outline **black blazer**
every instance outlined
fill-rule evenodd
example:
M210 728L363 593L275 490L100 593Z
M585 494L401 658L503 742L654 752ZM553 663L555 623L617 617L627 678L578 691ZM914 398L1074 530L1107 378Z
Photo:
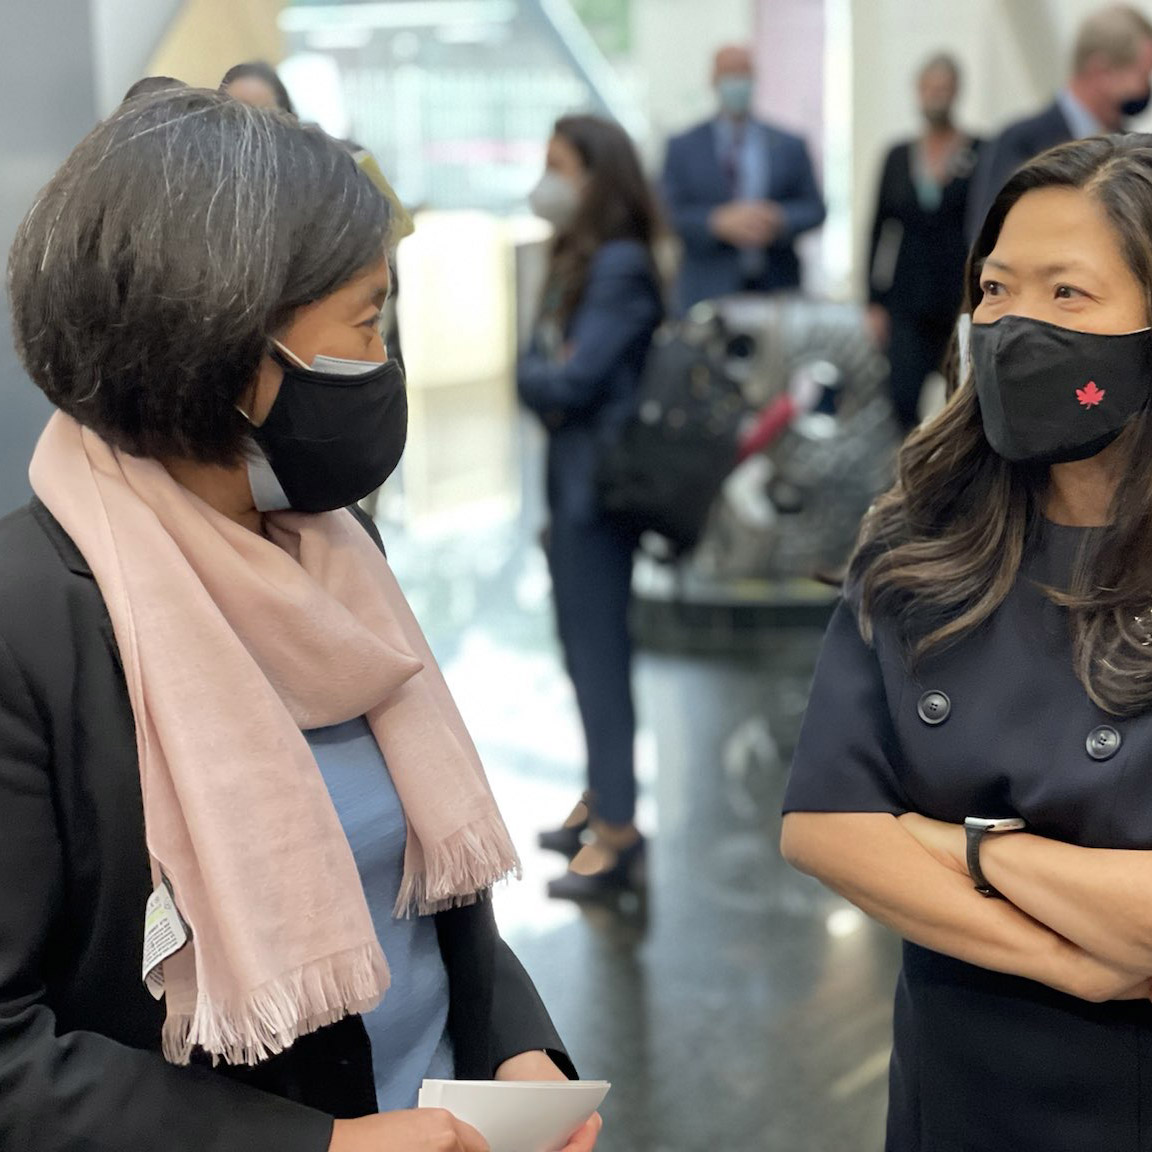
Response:
M37 500L0 522L0 1148L17 1152L327 1152L333 1119L375 1112L370 1042L358 1016L300 1040L291 1050L254 1069L171 1067L159 1053L164 1010L141 983L142 922L151 883L144 834L133 716L109 616L90 569L69 537ZM497 933L490 901L437 916L438 936L450 979L449 1023L460 1078L490 1078L503 1060L524 1051L547 1049L570 1076L575 1074L531 981Z
M1048 149L1073 140L1073 133L1057 100L1037 115L1010 124L983 149L969 200L967 219L967 237L970 243L974 241L995 198L1017 168Z
M978 140L954 157L950 181L941 189L941 202L934 211L926 211L919 202L913 176L913 141L896 145L888 152L882 173L872 231L869 264L869 299L896 315L951 324L959 312L963 296L963 273L967 252L964 230L965 211L980 146Z

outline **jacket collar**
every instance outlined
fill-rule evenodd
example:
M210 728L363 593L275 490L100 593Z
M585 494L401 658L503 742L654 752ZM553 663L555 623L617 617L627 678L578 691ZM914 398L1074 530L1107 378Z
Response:
M90 566L72 539L39 498L34 495L31 502L32 515L40 525L70 571L77 575L92 579L93 575Z

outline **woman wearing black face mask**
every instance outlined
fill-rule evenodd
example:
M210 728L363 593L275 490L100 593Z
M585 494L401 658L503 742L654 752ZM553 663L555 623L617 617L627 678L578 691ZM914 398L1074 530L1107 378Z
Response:
M589 791L563 827L540 835L541 846L574 858L569 873L549 883L550 896L578 900L613 894L642 883L644 842L635 824L636 784L633 753L635 724L631 687L631 646L628 623L635 538L602 511L596 492L596 469L601 445L616 433L632 409L635 392L663 306L652 250L656 229L656 209L632 142L620 126L597 117L562 118L549 144L547 170L531 197L532 208L556 228L545 292L532 344L520 359L518 374L520 400L540 418L548 434L547 492L549 513L548 554L559 633L586 737Z
M0 1148L39 1152L112 1147L160 1152L271 1148L289 1152L377 1152L381 1149L483 1151L483 1137L446 1113L414 1108L423 1078L561 1079L573 1070L528 978L497 934L487 889L517 861L469 738L370 525L347 506L381 484L398 462L407 432L404 381L379 338L393 218L386 200L340 144L284 115L192 89L125 105L79 145L20 226L9 265L14 334L28 372L57 407L32 460L33 503L0 524ZM572 1139L571 1152L589 1152L600 1124L595 1117Z
M1152 136L1097 138L1060 147L1029 163L1003 188L985 222L970 259L971 361L942 414L911 437L902 454L898 484L870 512L821 659L785 802L783 853L904 937L904 966L897 992L887 1148L895 1152L962 1148L967 1152L1139 1152L1152 1143L1152 489Z
M966 252L964 223L968 192L980 144L956 125L952 116L960 85L959 65L948 55L932 57L920 71L917 87L924 129L917 139L895 145L885 157L871 239L868 292L870 325L877 344L888 353L891 366L891 392L896 417L905 431L919 423L919 399L926 376L940 368L962 299L962 274Z

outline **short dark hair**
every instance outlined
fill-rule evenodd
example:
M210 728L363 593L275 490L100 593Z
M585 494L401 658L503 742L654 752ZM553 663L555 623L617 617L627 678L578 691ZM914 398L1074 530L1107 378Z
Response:
M235 81L246 78L252 78L262 81L272 90L278 107L290 115L296 115L294 106L286 87L274 68L265 61L248 61L233 66L225 74L220 85L220 91L226 93L228 89Z
M151 95L164 91L189 87L186 83L173 77L156 75L143 77L132 84L123 97L123 101L128 101L140 96Z
M385 256L391 218L390 205L345 149L325 134L274 110L254 108L214 92L191 88L125 104L81 142L40 195L17 232L9 260L9 292L16 346L27 371L52 402L117 446L137 455L230 464L242 458L248 426L235 407L254 380L271 334L281 330L297 308L328 295Z

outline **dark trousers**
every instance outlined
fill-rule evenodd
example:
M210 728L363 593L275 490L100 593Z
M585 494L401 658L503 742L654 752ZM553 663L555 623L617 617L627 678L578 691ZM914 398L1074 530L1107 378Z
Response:
M574 686L587 745L589 786L595 817L612 824L627 824L634 821L637 791L634 760L635 717L631 683L632 644L629 625L634 539L608 522L575 523L553 520L549 533L548 555L559 633L568 672Z
M895 416L903 429L908 432L919 423L918 406L923 383L929 374L940 369L954 328L954 317L945 320L901 315L895 312L891 317L891 331L888 357L890 365L890 385Z

